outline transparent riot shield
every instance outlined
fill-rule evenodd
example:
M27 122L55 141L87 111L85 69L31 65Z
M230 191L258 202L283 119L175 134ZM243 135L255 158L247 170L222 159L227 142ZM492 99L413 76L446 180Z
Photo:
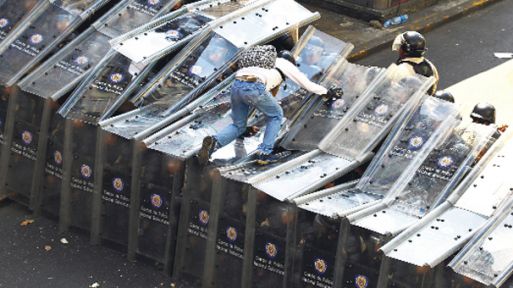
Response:
M462 247L482 226L488 217L483 214L476 213L471 210L454 207L453 203L459 203L458 199L467 193L477 195L482 198L482 205L491 211L502 203L496 196L502 195L506 200L511 194L505 189L501 188L506 181L504 175L510 166L511 150L503 145L505 141L504 137L488 151L458 186L448 200L443 203L437 208L431 210L425 217L393 239L381 248L386 256L381 263L380 287L414 287L421 286L422 281L436 281L435 287L447 287L456 280L453 273L446 274L447 269L443 268L447 263L452 255Z
M239 0L235 1L227 0L206 0L186 5L180 9L173 13L162 17L143 26L112 41L114 49L136 62L146 63L161 57L171 52L174 48L198 35L211 21L220 22L222 17L233 14L241 13L240 9L258 1L252 0Z
M395 235L414 223L429 211L442 203L471 168L484 147L488 146L491 137L495 132L494 128L476 124L465 127L450 129L446 137L429 154L422 164L415 170L414 174L404 174L391 189L391 194L387 197L395 199L380 207L372 208L355 215L352 224L378 233L383 235L388 234Z
M297 59L297 64L299 68L311 81L320 82L325 76L329 69L335 65L340 65L339 61L347 57L354 47L351 43L346 43L310 26L305 32L298 43L294 48L293 52ZM286 118L291 120L292 116L297 110L306 100L310 93L300 87L290 79L286 79L281 85L276 97L279 101L284 111Z
M32 0L7 0L0 4L0 44L14 28L16 28L18 24L22 22L27 15L38 5L40 5L44 1Z
M380 139L386 134L407 103L416 100L414 96L419 95L418 91L425 91L426 86L431 85L433 79L427 79L419 75L405 77L401 74L396 65L392 64L387 70L384 77L374 83L374 87L368 89L363 97L368 100L360 102L345 118L341 120L331 132L323 140L319 145L320 149L330 154L352 159L356 159L361 155L366 153L372 150Z
M105 0L99 0L97 1L86 1L69 3L67 2L53 2L47 5L44 10L34 15L30 19L26 19L27 27L20 27L11 33L8 39L4 39L0 51L0 63L3 67L0 73L0 81L8 85L12 85L18 80L30 69L71 33L81 23L93 12L109 1Z
M343 89L344 93L342 98L332 103L327 103L321 99L314 100L310 107L304 111L292 125L290 130L282 141L281 146L287 149L298 150L314 150L320 142L346 114L353 105L380 72L381 73L385 70L375 67L366 67L350 63L344 63L337 69L330 74L323 82L324 86L329 87L339 87Z
M180 2L176 0L130 0L125 2L127 3L114 8L118 11L110 16L99 21L94 24L97 30L113 39L138 27L173 9L173 7Z
M108 116L117 109L138 85L147 74L153 65L148 67L134 64L131 60L120 54L113 52L107 56L94 68L92 72L71 95L69 100L65 102L60 112L62 115L88 123L96 124L102 119Z
M20 82L19 86L24 90L31 93L45 98L50 97L56 100L70 90L81 80L83 75L98 63L109 50L108 43L109 38L101 33L96 32L93 28L89 28L30 74Z
M456 255L449 265L456 273L463 275L484 284L488 287L501 287L513 273L513 262L511 242L511 238L513 235L512 223L513 219L513 202L511 198L497 211L495 216L490 219L482 230L474 236L458 255ZM506 186L509 188L513 187L510 181Z

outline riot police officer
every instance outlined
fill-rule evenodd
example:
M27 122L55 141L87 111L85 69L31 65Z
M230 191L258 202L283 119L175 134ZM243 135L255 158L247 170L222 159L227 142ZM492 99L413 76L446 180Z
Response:
M396 63L405 75L415 75L415 73L428 77L433 76L436 80L435 84L429 89L428 93L432 95L436 92L439 79L438 71L432 62L431 62L424 57L427 50L426 41L423 35L415 31L407 31L397 36L394 41L391 50L399 52L399 58Z
M503 125L499 126L495 124L496 122L496 108L491 104L484 102L482 102L475 105L472 112L470 116L473 122L489 126L489 125L493 125L497 127L497 132L494 136L494 138L498 138L501 134L505 132L509 125Z
M496 120L496 111L495 107L491 104L483 102L482 102L475 105L472 112L470 116L475 124L476 123L487 125L495 124Z

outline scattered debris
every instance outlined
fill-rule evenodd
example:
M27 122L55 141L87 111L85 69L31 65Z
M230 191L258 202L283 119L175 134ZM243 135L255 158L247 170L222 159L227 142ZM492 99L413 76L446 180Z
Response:
M495 52L494 55L496 58L503 59L512 59L513 57L513 53L501 52Z
M53 249L52 248L50 245L45 245L44 247L45 251L49 251Z
M371 20L370 22L369 20L369 25L374 28L379 29L383 29L383 25L380 21L376 20Z
M97 282L94 283L89 286L91 288L95 288L100 287L100 284Z
M34 223L34 220L32 219L26 219L20 222L20 226L27 226Z
M65 238L61 238L60 241L62 244L69 244L68 240Z
M339 23L339 26L342 27L346 28L347 27L353 26L354 23L350 21L341 21L343 22Z

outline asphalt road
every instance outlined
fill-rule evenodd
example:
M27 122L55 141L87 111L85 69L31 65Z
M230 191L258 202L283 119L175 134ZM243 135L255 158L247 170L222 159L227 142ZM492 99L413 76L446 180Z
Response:
M21 221L30 217L30 213L22 207L12 202L5 202L0 205L0 287L4 288L44 287L61 288L87 287L97 282L101 288L108 287L170 287L170 278L159 271L152 265L147 263L130 263L122 252L99 246L89 245L87 234L75 233L66 238L70 244L61 244L55 221L44 219L37 219L32 225L20 226ZM495 66L506 61L494 58L493 52L513 52L513 22L510 17L513 13L513 1L502 1L475 13L426 33L429 47L428 57L437 65L441 75L440 87L444 88ZM384 49L358 62L369 65L387 66L395 61L396 55L389 49ZM47 252L46 245L51 248Z
M14 202L0 203L0 288L25 288L29 287L48 288L61 288L89 287L98 282L100 288L113 287L171 287L170 278L159 271L150 263L132 262L126 261L126 255L118 251L106 247L89 245L89 238L85 234L74 232L65 237L68 243L63 245L58 234L56 222L43 218L37 218L31 225L19 226L23 220L32 219L30 212Z
M452 22L439 27L425 34L428 44L428 49L427 57L437 66L441 78L439 87L443 89L474 75L487 70L506 61L494 57L493 52L513 52L513 21L511 21L513 13L513 1L501 1L474 13ZM389 47L358 61L359 64L374 65L385 67L396 60L397 56Z

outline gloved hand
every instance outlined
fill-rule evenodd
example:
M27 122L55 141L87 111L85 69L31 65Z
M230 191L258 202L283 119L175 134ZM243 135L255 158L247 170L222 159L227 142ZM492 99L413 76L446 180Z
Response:
M323 99L325 102L327 106L331 106L332 103L339 99L341 99L344 94L343 91L343 89L338 87L331 87L325 95L323 95Z
M241 136L245 138L247 137L251 137L257 134L260 130L260 128L256 126L248 126L246 129L245 133Z

